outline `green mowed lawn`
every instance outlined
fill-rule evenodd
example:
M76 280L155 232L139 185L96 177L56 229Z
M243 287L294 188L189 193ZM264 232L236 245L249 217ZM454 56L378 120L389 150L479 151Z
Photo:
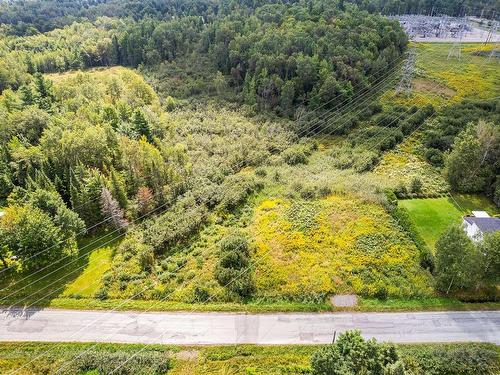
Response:
M51 265L38 271L20 272L9 270L0 274L0 305L27 305L42 306L49 305L54 298L71 296L78 297L91 297L100 287L103 274L110 268L114 248L119 242L121 238L116 239L116 234L99 233L93 236L88 236L79 240L79 253L72 257L65 257Z
M437 240L447 227L454 223L458 224L462 221L462 217L474 210L485 210L491 215L497 215L499 212L498 208L484 196L465 194L455 194L451 197L403 200L399 201L399 205L409 211L410 216L414 222L419 233L431 249L433 249Z
M102 285L102 278L104 274L111 266L113 254L113 246L107 246L93 250L89 257L88 264L80 275L72 282L67 285L63 293L63 297L69 296L74 297L93 297Z

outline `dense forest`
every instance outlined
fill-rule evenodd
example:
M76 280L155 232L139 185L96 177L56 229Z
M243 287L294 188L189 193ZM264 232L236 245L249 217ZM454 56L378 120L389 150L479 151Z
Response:
M310 6L274 4L250 9L244 8L226 15L222 12L206 21L198 16L185 16L166 21L148 18L137 22L100 18L94 23L75 24L45 34L22 37L6 37L0 47L2 58L0 64L0 92L7 88L17 89L30 80L29 75L35 72L50 73L88 67L122 65L136 67L142 64L148 66L185 59L197 65L203 71L215 72L209 86L195 82L191 92L226 91L227 86L236 93L241 101L267 109L274 109L283 115L292 115L296 104L318 106L325 103L325 109L333 107L370 86L370 81L392 69L406 48L407 38L397 23L354 9L344 12L337 6L318 1Z
M129 18L137 20L147 17L165 20L177 17L194 16L202 16L205 22L209 22L216 17L240 11L251 12L251 10L268 4L300 4L309 6L316 1L303 1L295 0L281 1L277 0L267 1L262 0L244 1L226 0L222 1L210 0L185 0L181 1L151 0L61 0L9 1L0 1L0 23L13 26L8 31L20 35L29 35L39 32L44 32L63 27L77 21L87 20L94 21L99 17L104 16L120 18ZM343 9L350 4L355 4L361 9L374 13L380 13L388 15L401 14L444 14L454 16L472 15L493 18L500 8L499 0L335 0L323 2L325 6L334 6Z

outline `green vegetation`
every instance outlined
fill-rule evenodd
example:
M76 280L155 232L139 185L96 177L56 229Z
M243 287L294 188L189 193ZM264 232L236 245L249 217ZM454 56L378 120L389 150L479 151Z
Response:
M436 243L436 278L437 288L447 294L451 291L467 289L472 286L479 270L479 256L476 252L473 244L464 231L459 225L452 225L441 235Z
M312 374L317 375L336 375L366 373L373 374L405 374L404 363L400 360L395 346L391 345L380 345L374 340L365 341L362 337L360 331L347 331L339 336L338 340L334 344L325 347L315 352L311 360Z
M50 349L50 354L43 355L29 367L20 370L19 374L53 374L61 365L87 350L89 354L84 355L82 359L76 361L72 366L77 366L89 358L93 359L93 366L105 366L109 368L122 358L141 349L142 353L125 368L123 374L136 373L134 366L140 362L144 363L143 374L167 373L173 375L222 374L260 374L264 375L311 374L311 359L316 351L330 351L331 345L291 346L258 346L250 345L193 347L150 345L145 348L141 345L61 343L57 344L45 343L2 343L0 347L0 371L7 372L17 368ZM490 344L470 344L422 345L395 345L395 352L406 369L417 375L437 374L468 375L493 375L500 365L498 358L498 347ZM159 372L162 366L168 366L168 372ZM67 366L66 371L74 371L75 367ZM375 344L384 348L391 346ZM74 374L79 372L68 372Z
M356 309L391 309L470 308L453 297L444 302L437 291L433 245L446 227L474 206L457 194L460 207L442 197L454 190L466 193L483 193L496 202L498 146L498 71L496 61L489 61L473 46L466 46L461 62L447 60L447 45L419 45L413 96L398 95L392 90L408 40L397 23L372 12L382 4L374 0L353 6L350 1L270 2L165 2L97 1L80 8L81 2L65 0L66 9L53 10L54 2L1 4L0 44L0 201L6 214L0 221L0 303L68 307L253 311L329 311L328 297L337 293L356 293L366 302ZM396 198L441 197L435 200L405 200L396 205ZM26 15L48 13L28 23ZM482 203L480 209L492 210L493 203ZM36 256L47 247L46 256ZM477 308L492 308L487 302Z
M108 232L98 232L93 235L79 241L79 251L78 256L56 260L53 264L44 267L43 271L35 273L30 271L10 272L3 272L0 276L0 280L2 287L2 304L20 304L32 306L48 306L56 296L72 297L76 301L80 298L93 296L92 291L96 289L102 281L102 276L109 266L114 247L119 243L120 239L116 239Z
M499 280L500 270L500 232L484 233L482 241L476 243L471 240L460 226L452 225L441 235L436 244L436 285L437 289L447 294L451 291L467 291L474 290L473 295L461 297L471 300L495 299L497 294L497 285Z
M113 255L113 247L109 246L105 246L92 251L89 256L88 263L81 273L76 279L67 285L62 294L62 297L68 296L69 297L93 297L102 286L101 281L103 276L110 268Z
M0 69L0 91L10 88L15 89L30 83L30 70L48 73L88 67L122 65L136 67L144 63L151 72L163 72L162 62L171 62L187 58L206 74L201 80L188 83L190 97L193 93L214 94L234 98L251 106L256 105L261 109L271 109L282 115L293 115L298 104L313 108L321 107L326 110L352 98L354 94L370 87L370 79L381 76L390 69L406 48L407 38L397 22L350 7L347 11L335 3L316 1L308 6L304 3L239 5L227 4L228 10L212 14L210 5L196 15L185 15L165 21L154 17L133 21L98 18L92 23L73 24L41 35L11 36L7 27L3 40L3 62L8 69ZM342 22L335 22L336 17L342 18ZM61 39L61 34L72 36Z
M466 193L470 193L483 192L492 197L495 203L500 204L500 182L498 179L497 172L500 168L498 160L500 159L500 127L495 125L483 122L479 122L477 125L469 125L469 127L460 133L454 141L453 148L445 161L445 175L452 189L459 192Z
M433 249L437 240L447 227L454 223L460 223L464 214L455 204L451 197L442 197L444 198L426 199L421 199L401 200L398 204L409 212L410 217L414 221L417 230L429 247Z
M498 215L500 211L492 202L482 195L458 194L453 193L451 196L431 199L418 199L402 200L398 202L399 206L407 210L413 222L415 223L417 231L431 249L433 249L436 242L440 235L452 224L458 224L462 222L462 217L474 211L486 211L491 215Z
M0 23L9 25L9 32L19 35L31 35L38 32L44 32L70 24L76 20L88 19L93 20L99 16L140 19L146 17L160 18L158 17L170 18L183 15L188 16L202 15L206 17L212 17L218 12L227 13L232 10L230 3L224 3L219 9L218 2L203 0L191 1L187 0L177 3L173 3L166 0L145 0L139 3L135 0L96 0L92 1L80 0L36 0L28 2L0 3ZM460 16L464 14L478 16L483 11L486 17L491 16L496 9L494 0L441 0L430 2L423 2L415 0L371 0L361 2L357 0L336 0L335 5L341 9L355 4L371 12L379 12L390 15L397 14L446 14L454 16ZM252 4L265 5L265 2L260 1ZM280 2L270 1L273 5ZM245 2L241 5L250 4Z
M478 56L473 51L467 50L477 48L477 44L463 44L465 57L451 66L447 58L451 43L418 43L417 50L422 56L431 55L433 59L417 58L416 66L419 70L418 77L426 80L426 84L421 85L414 81L415 90L414 98L422 104L431 103L435 105L443 104L447 102L456 103L460 107L466 107L478 100L493 98L497 98L500 93L496 80L496 66L484 62L484 57ZM444 113L454 113L446 110ZM458 104L463 100L463 105Z

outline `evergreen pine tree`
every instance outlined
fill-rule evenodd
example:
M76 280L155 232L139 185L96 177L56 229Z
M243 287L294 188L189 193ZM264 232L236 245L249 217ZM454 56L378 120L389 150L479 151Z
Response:
M38 105L41 109L48 110L52 107L55 97L52 91L52 85L50 81L44 79L43 75L38 72L34 74L35 80L35 84L37 95L36 101Z
M30 56L26 58L27 72L30 74L35 74L37 70Z
M23 106L29 106L34 104L35 102L35 97L33 91L29 85L23 85L20 87L21 99L23 103Z
M110 179L110 189L113 196L118 202L121 208L126 209L128 205L128 201L126 191L125 184L121 175L111 166Z
M133 116L132 121L134 128L139 135L144 136L145 136L148 141L152 143L152 136L151 132L150 127L143 113L138 109L134 112Z

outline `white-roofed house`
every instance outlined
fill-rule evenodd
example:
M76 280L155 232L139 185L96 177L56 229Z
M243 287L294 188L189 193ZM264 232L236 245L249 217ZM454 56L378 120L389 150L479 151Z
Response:
M477 242L482 240L485 233L495 232L500 230L500 218L490 217L487 212L483 211L473 211L471 216L465 216L463 219L463 227L468 237Z

